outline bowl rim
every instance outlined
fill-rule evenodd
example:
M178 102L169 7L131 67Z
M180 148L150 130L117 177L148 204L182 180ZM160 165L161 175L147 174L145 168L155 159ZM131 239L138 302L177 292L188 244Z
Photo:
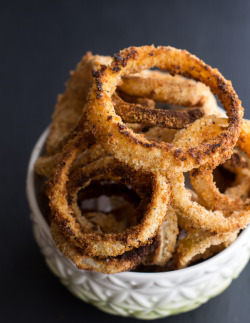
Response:
M130 279L134 277L136 279L139 275L143 278L152 277L158 278L165 277L172 278L177 276L182 275L193 273L211 265L211 266L218 261L223 258L227 258L230 253L233 253L236 248L244 244L247 239L248 235L250 236L250 225L244 229L233 243L222 251L216 255L198 264L185 268L172 271L160 272L153 273L149 272L123 272L112 274L105 274L93 271L93 273L105 275L119 275L119 278L123 278ZM29 161L26 182L26 193L29 205L32 212L39 220L39 225L41 225L46 233L53 239L51 235L49 227L43 216L41 211L38 205L35 192L35 177L34 164L39 156L49 132L49 125L42 133L36 143L31 153ZM78 269L72 261L68 258L67 258L75 267L77 270L90 273L88 271Z

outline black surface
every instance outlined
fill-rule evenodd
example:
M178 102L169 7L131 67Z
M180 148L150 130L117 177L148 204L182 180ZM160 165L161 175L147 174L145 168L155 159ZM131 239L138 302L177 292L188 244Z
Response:
M246 110L245 117L250 117L249 65L250 49L250 1L128 1L1 1L0 7L1 49L0 53L1 75L0 85L1 109L1 134L0 138L1 160L1 214L0 237L1 241L0 286L0 322L100 322L104 321L115 322L131 322L136 320L114 317L103 313L91 306L80 301L71 295L48 270L32 236L28 205L25 196L25 183L26 169L30 151L40 134L49 122L57 94L63 91L69 70L73 69L87 49L100 54L112 54L127 46L148 44L169 45L187 49L221 71L233 84L241 99ZM224 323L249 322L250 287L250 264L228 290L195 311L161 320L165 322L205 322L220 322Z

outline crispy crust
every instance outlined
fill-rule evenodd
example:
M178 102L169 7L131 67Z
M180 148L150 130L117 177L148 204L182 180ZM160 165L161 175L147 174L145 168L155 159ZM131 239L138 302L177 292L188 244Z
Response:
M230 244L250 221L250 207L247 200L250 187L250 170L241 166L247 162L235 152L230 161L223 166L236 172L237 186L226 189L224 203L220 203L222 194L217 190L212 180L212 169L229 158L237 141L240 148L250 157L250 122L245 121L241 129L243 111L241 104L229 81L225 80L221 74L187 52L168 47L143 46L139 48L131 47L115 55L112 63L109 57L92 56L89 52L82 60L67 85L65 94L58 99L50 134L47 141L46 155L36 163L37 172L50 177L47 190L53 217L51 231L59 249L81 269L112 273L131 269L140 263L165 267L175 251L179 225L187 231L187 237L178 241L174 262L175 268L182 268L195 261L209 257ZM108 196L125 196L138 206L138 195L141 200L136 212L134 206L129 220L125 219L123 206L114 213L105 213L79 207L79 200L95 196L103 192ZM191 171L199 197L185 189L182 171ZM217 95L227 111L228 119L219 117L215 99L207 86ZM152 100L186 106L185 110L163 110ZM113 181L127 185L114 193L114 187L105 181ZM141 71L155 66L176 75L172 76L163 72ZM215 200L214 210L206 210L200 203L208 207ZM94 83L87 102L87 95L94 79ZM205 173L206 181L199 180ZM131 193L131 188L137 193L137 197ZM183 77L194 78L189 81ZM177 132L173 129L183 129ZM171 193L172 200L169 208Z
M187 79L179 75L171 75L163 72L146 70L136 74L123 76L119 89L125 93L134 96L143 97L147 97L152 99L158 101L179 106L192 107L202 107L206 115L207 114L214 114L218 115L217 103L215 98L208 87L202 83Z
M236 215L240 218L238 228L244 227L249 223L250 219L249 195L250 189L250 172L248 163L245 157L241 156L239 152L235 152L232 156L230 161L226 162L226 166L231 172L235 173L236 177L234 185L226 190L224 194L220 192L213 180L213 170L209 168L203 167L199 168L195 173L191 172L191 182L198 196L201 203L207 208L213 211L217 210L223 212L224 216L228 217L229 220ZM250 127L247 132L243 127L244 145L241 145L241 149L246 155L250 155L249 145L250 135ZM237 142L242 143L241 136Z
M182 88L191 88L187 93L188 97L183 97L177 101L171 98L168 102L181 105L190 104L192 108L177 110L163 110L159 109L155 110L155 101L146 98L132 97L119 91L119 96L115 93L112 98L116 111L133 131L138 133L146 126L150 126L157 125L162 127L177 128L179 129L199 118L204 114L218 113L216 102L211 92L202 84L191 80L187 80L177 75L173 76L160 72L144 71L144 74L138 74L136 82L140 85L141 79L145 81L145 75L151 76L156 74L159 79L168 78L168 84L175 93L182 92ZM52 123L46 145L46 154L38 159L35 165L35 169L38 174L46 177L50 176L57 162L58 154L67 141L71 130L75 127L82 113L83 106L86 102L87 94L93 82L93 78L91 72L93 68L97 68L103 62L109 63L110 58L97 55L93 56L91 53L87 53L79 64L74 72L71 72L71 77L67 84L66 90L64 94L60 95L56 105ZM97 145L96 150L94 146L90 152L95 157L104 148ZM83 159L88 155L87 151L83 153ZM130 78L126 77L123 83L125 84ZM198 103L196 107L191 104ZM141 125L134 123L140 121ZM126 99L126 103L120 96Z
M76 126L82 113L83 108L87 100L87 96L93 83L92 70L100 68L101 64L109 64L111 61L111 57L95 55L93 56L91 52L87 52L86 54L78 64L75 70L70 72L70 78L66 85L66 89L64 94L59 95L55 108L55 111L52 117L52 122L46 144L46 151L48 155L55 154L58 150L61 142Z
M160 72L145 71L141 74L137 75L138 90L139 90L141 81L146 82L145 73L150 83L157 82L156 77L162 82L167 80L167 85L171 87L171 92L179 93L183 90L189 97L182 97L177 101L170 97L169 103L184 105L190 104L192 107L196 102L198 106L189 110L179 111L174 110L166 111L157 109L153 111L155 105L153 100L137 97L132 98L123 93L129 103L122 101L117 95L113 96L113 100L120 102L116 106L119 113L127 118L127 122L135 122L135 117L138 121L142 121L146 124L138 128L138 125L127 125L137 132L146 125L154 125L167 126L177 128L182 128L185 124L190 123L204 114L203 110L207 113L218 113L216 106L216 102L210 91L202 84L191 80L187 80L177 75L173 76ZM55 109L53 120L46 143L46 154L38 159L35 165L35 169L38 174L48 177L50 176L57 162L58 155L56 153L60 151L67 141L70 133L76 126L79 119L82 113L83 107L87 100L87 95L93 83L92 71L97 69L103 64L109 64L112 58L98 55L93 56L89 51L77 66L76 70L71 72L71 76L67 84L65 93L59 96ZM123 84L130 83L130 77L124 76ZM132 99L136 104L128 101ZM160 83L161 87L165 83ZM136 110L139 104L140 108ZM99 83L98 87L102 88ZM125 109L124 113L122 107Z
M240 229L242 229L248 225L250 221L250 209L249 200L245 198L249 195L250 185L250 173L249 168L241 168L242 162L238 157L236 162L235 159L235 155L230 166L231 170L235 165L236 181L236 186L226 190L224 194L220 193L213 180L213 176L212 169L207 166L203 166L191 172L191 182L198 196L200 204L191 200L189 192L184 186L184 179L183 175L176 176L171 182L171 186L174 204L181 211L184 218L192 223L192 228L207 230L213 233L223 233ZM244 127L244 139L245 141L244 148L249 147L248 140L250 140L250 127L249 129L249 134ZM241 149L249 156L250 151ZM237 142L241 142L240 138Z
M96 74L95 84L90 93L89 100L86 106L87 114L87 118L95 131L96 137L104 143L108 150L114 154L116 158L124 162L137 169L142 168L149 171L157 171L163 174L170 172L172 174L182 171L188 171L203 164L213 161L219 163L223 155L231 153L239 135L243 112L240 101L234 91L230 82L226 80L216 69L213 69L194 56L185 51L176 49L171 47L164 47L144 46L139 48L133 47L124 50L116 55L111 65L100 69ZM173 74L179 74L200 81L209 86L212 92L217 95L227 112L229 122L228 127L217 136L204 143L192 148L192 152L185 149L178 149L173 145L166 143L160 143L150 142L128 129L121 119L115 112L112 102L112 96L116 89L117 80L125 74L139 72L143 69L148 69L156 66Z
M122 118L123 122L128 123L141 123L145 126L157 126L170 128L177 129L182 129L186 125L193 122L203 116L204 112L202 107L188 108L184 110L173 110L153 109L144 107L139 104L128 103L124 101L115 93L112 98L112 99L116 113Z
M174 269L179 269L187 267L192 261L201 259L204 255L205 258L214 254L218 249L214 249L212 253L211 247L218 246L222 247L219 250L221 250L230 244L236 239L238 234L238 230L234 232L229 232L221 234L214 235L210 233L198 230L194 230L189 232L187 236L184 239L180 240L178 246L174 255ZM206 253L210 251L207 255Z
M35 164L35 169L38 174L47 177L51 175L57 163L58 156L63 147L69 139L71 131L75 129L79 120L82 115L84 106L87 100L87 96L94 80L92 74L93 70L100 68L101 64L108 64L112 61L110 57L95 55L93 56L91 52L87 52L87 53L78 64L75 70L70 72L70 78L66 85L66 89L64 94L59 95L57 101L52 119L52 123L50 127L50 131L46 143L46 147L45 155L39 158L38 159ZM100 149L96 147L98 150L94 151L94 149L90 150L94 156Z
M178 225L177 216L175 210L170 206L167 212L166 217L164 221L158 231L154 239L153 250L145 259L143 262L144 265L165 266L172 257L175 249L177 237L179 232Z
M119 257L106 257L102 259L96 257L92 257L86 256L85 252L79 248L70 243L64 236L61 232L57 225L53 222L51 226L51 232L57 247L67 258L71 259L78 268L84 270L100 272L107 274L117 273L119 272L131 270L143 260L149 251L149 247L145 246L126 253Z
M154 237L165 216L169 201L170 195L169 187L165 178L159 175L155 175L139 174L128 167L117 164L112 157L106 157L86 166L85 168L77 170L72 176L67 186L67 176L68 162L72 162L70 151L64 151L60 164L60 169L49 183L48 190L48 194L50 201L50 208L56 222L62 231L73 244L83 248L88 255L95 256L116 256L147 243L150 238ZM145 184L152 185L150 196L146 196L148 200L145 212L140 223L134 227L128 228L123 234L107 234L101 235L97 233L91 233L92 227L86 218L81 218L80 224L78 210L75 196L79 189L87 186L91 180L101 179L101 178L121 181L134 186L139 195L141 191L144 191ZM77 152L77 147L74 147L74 157ZM68 190L69 199L65 197ZM137 182L138 175L140 180ZM147 179L145 183L145 175Z
M208 210L198 203L191 200L190 193L186 189L184 183L184 176L181 174L177 174L171 181L171 187L174 205L181 213L188 223L189 221L192 228L206 230L212 233L223 233L237 230L238 229L246 227L250 220L250 206L246 207L244 211L240 213L235 212L229 217L225 217L223 213L219 210L211 211L213 210Z
M210 169L199 169L199 174L195 176L192 176L192 171L190 178L191 178L191 182L199 198L200 203L208 209L215 211L217 210L222 211L225 216L227 215L230 216L234 211L239 212L243 210L249 203L247 199L250 189L250 172L248 168L241 169L241 168L236 171L236 179L233 187L227 188L225 192L221 193L213 180L213 171Z

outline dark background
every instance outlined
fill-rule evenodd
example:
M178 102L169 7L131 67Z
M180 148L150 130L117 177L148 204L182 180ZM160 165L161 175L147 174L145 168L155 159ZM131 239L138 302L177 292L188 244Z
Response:
M1 249L0 276L0 322L7 322L102 322L103 320L111 322L134 322L135 320L109 316L73 297L48 270L33 238L25 194L25 182L26 170L30 152L39 135L50 122L50 117L58 93L63 91L69 70L73 68L87 50L106 55L132 45L143 45L147 44L168 45L187 49L214 67L218 67L225 76L231 80L246 110L245 116L250 118L249 64L250 52L250 1L130 1L0 1L0 24L1 44L0 57L1 75L0 79L1 119L0 129L1 173L1 202L0 245ZM250 287L250 264L240 277L222 294L196 310L189 313L160 320L166 322L215 322L232 323L249 322Z

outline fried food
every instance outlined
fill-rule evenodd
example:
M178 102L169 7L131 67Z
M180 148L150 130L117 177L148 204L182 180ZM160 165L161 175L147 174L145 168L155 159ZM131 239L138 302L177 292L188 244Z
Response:
M202 108L190 108L183 110L173 110L153 109L144 107L138 104L128 103L124 101L115 93L112 98L115 110L120 116L125 123L142 123L146 126L157 126L170 128L177 129L182 129L186 125L193 122L204 115L204 112Z
M143 46L126 48L112 58L87 53L71 75L64 94L59 96L44 153L36 162L35 171L48 179L46 192L49 199L51 232L57 246L64 255L69 258L81 269L102 272L107 274L144 267L154 271L174 270L187 267L214 255L230 245L250 222L249 196L250 190L250 121L243 119L243 108L231 84L219 72L188 52L170 47ZM227 112L227 118L217 109L216 94ZM156 67L162 71L149 70Z
M36 161L35 168L36 172L42 176L49 177L53 171L57 162L59 153L64 145L68 140L69 135L75 128L82 114L84 106L86 103L88 94L93 83L93 78L92 74L93 70L98 69L103 64L108 64L111 62L111 58L107 56L93 55L89 51L78 64L75 70L70 72L70 78L66 85L66 89L64 94L60 94L56 104L48 137L46 141L45 150L45 155L41 157ZM98 148L95 153L100 150Z
M198 230L192 230L194 231L189 231L186 237L179 241L174 257L174 268L177 269L185 268L190 262L194 260L196 261L203 258L202 257L206 258L213 255L217 252L222 250L229 245L236 239L238 234L238 230L234 232L228 232L216 235L214 235L208 232L202 232ZM220 248L212 250L212 247L216 246Z
M219 164L222 156L230 156L239 136L242 120L243 110L241 103L232 87L231 83L224 78L216 69L213 69L194 56L185 51L178 50L171 47L164 47L144 46L139 48L131 47L122 51L116 55L110 65L102 67L95 75L95 84L92 88L89 96L89 100L86 106L87 118L97 139L101 141L108 151L113 154L119 160L137 169L142 169L153 172L159 172L165 176L169 173L173 174L183 171L189 171L201 165L211 162ZM157 67L172 74L181 74L187 77L192 77L210 87L212 92L217 95L227 112L228 118L228 126L221 133L207 141L193 147L186 149L181 149L172 144L151 142L147 141L145 137L135 133L124 124L120 116L116 114L112 101L112 97L116 89L119 78L125 75L138 72L144 69L148 69Z
M191 123L198 118L205 114L219 114L215 98L209 89L201 83L191 80L187 80L178 75L174 76L161 72L144 71L137 75L136 81L140 90L140 83L146 81L145 74L151 76L157 76L161 80L167 80L167 85L171 85L171 91L180 94L183 88L187 96L183 96L176 101L175 96L170 96L167 101L169 104L182 106L180 110L174 109L155 109L155 101L149 99L136 96L132 97L118 90L118 94L114 93L112 99L117 113L122 117L127 126L138 134L146 126L158 126L179 129L183 128L186 124ZM58 153L66 142L70 133L77 125L82 113L83 108L87 100L87 94L94 80L92 76L93 70L95 70L103 64L109 64L112 58L98 55L93 56L89 51L77 66L76 70L71 72L71 77L67 84L65 94L59 95L46 145L46 154L38 159L35 165L37 173L46 177L50 177L57 162ZM85 153L88 155L98 155L103 149L100 144L91 149L91 154ZM130 78L124 77L123 84L130 82ZM140 92L133 92L140 95ZM135 123L142 122L142 125ZM81 156L77 159L81 160Z
M158 71L145 70L139 73L122 76L122 82L119 86L120 90L127 94L138 97L145 97L150 98L153 100L179 106L192 107L202 107L206 114L211 114L220 115L219 111L217 108L217 103L215 98L208 87L202 83L187 79L179 75L173 75Z
M250 213L247 207L243 212L234 212L228 217L225 216L222 211L216 209L215 211L207 209L200 204L191 200L191 196L188 190L186 190L184 183L184 178L182 174L178 174L172 179L171 183L171 187L173 198L173 202L176 208L178 208L183 215L186 220L191 223L192 228L197 229L207 230L212 233L218 233L231 232L236 230L247 226L250 220Z
M170 198L170 193L169 186L165 178L158 174L152 175L136 172L130 168L116 163L113 157L105 157L90 164L81 169L77 169L72 175L67 186L67 164L68 152L65 152L62 156L61 164L63 165L60 171L50 182L48 192L51 211L57 224L68 240L84 250L89 255L103 257L120 255L125 252L146 244L148 240L154 237L165 216ZM86 187L92 180L115 180L134 187L139 196L141 195L143 208L144 212L140 223L122 233L116 234L100 234L92 231L93 227L87 218L83 217L77 205L77 192ZM68 192L68 199L64 196L66 191ZM151 194L144 195L149 190Z
M106 274L110 274L125 271L131 270L143 260L149 251L148 246L141 247L133 251L128 252L119 257L110 257L102 258L92 257L86 256L85 252L81 249L70 243L61 232L57 225L53 222L51 226L51 232L57 247L65 256L73 261L76 266L80 269L91 271L101 272Z
M175 249L178 233L179 233L177 216L175 210L170 206L169 206L166 217L159 229L154 239L153 250L145 259L142 263L147 266L149 265L159 266L164 267L172 257Z
M49 156L57 152L59 145L62 141L76 126L82 113L83 108L87 101L88 94L93 82L92 70L100 68L102 64L109 64L111 61L111 57L96 55L93 56L91 52L88 52L77 66L75 70L70 72L70 78L66 85L66 89L64 94L59 95L57 101L52 119L52 123L48 137L46 141L46 151Z
M223 194L220 192L213 181L213 175L211 167L201 167L192 171L191 174L191 182L198 196L200 204L191 200L189 192L185 188L183 175L176 176L172 182L173 197L175 206L180 209L184 217L192 223L193 228L208 230L213 233L220 233L232 231L245 227L250 222L250 211L247 198L250 187L250 175L247 161L239 160L239 156L235 162L237 154L233 154L234 162L230 167L236 175L235 186L230 188ZM244 125L242 132L244 137L245 143L250 142L245 139L249 137L250 131L248 133ZM249 150L243 150L243 152L249 155ZM241 136L237 142L242 143ZM248 145L244 144L245 149L247 149ZM206 130L207 134L209 132L207 128ZM241 166L245 165L243 169Z
M242 169L241 164L237 168L238 164L235 168L232 168L232 165L226 165L235 176L235 180L232 186L226 189L224 193L220 192L213 179L213 170L207 169L199 169L199 172L191 172L191 182L195 190L198 195L200 203L205 207L213 211L218 210L222 211L224 215L229 217L234 212L238 212L244 209L248 203L248 198L250 190L250 172L246 159ZM235 153L231 156L238 161L240 157L236 157L240 153Z

